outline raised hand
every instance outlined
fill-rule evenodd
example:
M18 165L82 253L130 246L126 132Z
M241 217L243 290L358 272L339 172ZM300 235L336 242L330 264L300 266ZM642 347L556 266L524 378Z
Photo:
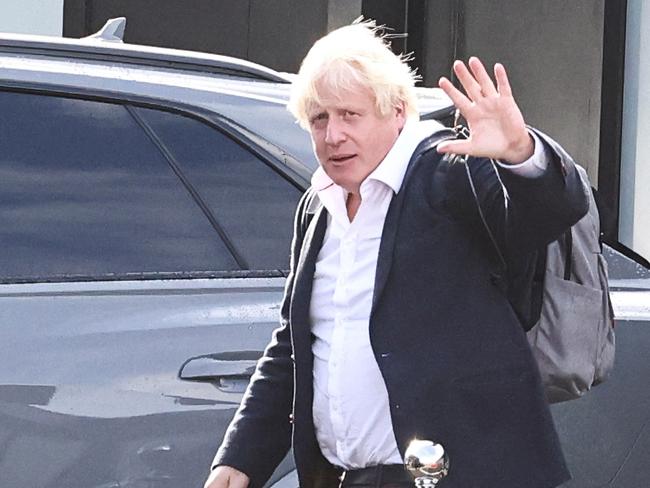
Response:
M442 142L438 147L440 153L452 153L497 159L505 163L516 164L523 162L532 156L534 149L534 142L527 129L521 112L513 97L505 68L499 62L493 67L497 84L495 85L478 58L472 56L468 62L469 68L461 61L455 61L453 69L465 91L466 95L456 88L447 78L443 77L439 80L439 85L452 100L467 122L470 133L469 139Z

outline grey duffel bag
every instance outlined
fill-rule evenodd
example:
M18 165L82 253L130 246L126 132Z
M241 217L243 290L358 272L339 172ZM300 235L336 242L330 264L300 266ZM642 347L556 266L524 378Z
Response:
M580 397L592 387L605 380L613 367L615 351L614 318L608 287L607 264L601 252L599 215L587 175L583 168L577 167L589 198L589 212L561 238L549 244L547 248L541 314L539 320L527 333L533 354L537 361L549 402L560 402Z

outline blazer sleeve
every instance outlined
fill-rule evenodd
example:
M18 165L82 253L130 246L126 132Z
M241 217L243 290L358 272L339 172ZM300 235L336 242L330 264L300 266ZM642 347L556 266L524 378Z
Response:
M467 168L461 164L452 164L449 171L449 193L452 206L477 229L485 228L478 215L476 200L472 193L466 169L470 170L480 208L501 251L507 260L539 250L555 239L586 214L588 207L588 197L573 160L558 143L538 130L532 129L546 147L546 153L550 159L544 174L535 178L522 177L483 158L468 158Z
M570 227L576 223L587 213L589 204L588 194L572 158L556 141L536 129L532 129L546 147L551 157L547 170L539 178L528 178L519 176L505 168L500 168L499 173L508 192L510 205L507 219L506 238L507 248L510 253L516 254L521 250L536 250L556 239Z
M544 174L535 178L526 178L482 158L469 158L466 165L449 163L448 198L451 212L468 224L468 231L483 243L485 249L499 269L493 275L506 294L524 329L529 330L538 320L541 307L543 281L539 280L545 266L546 245L557 238L585 215L588 209L588 189L583 185L573 160L559 144L541 132L531 128L546 147L546 153L550 159ZM477 210L477 199L485 219L507 267L503 269ZM466 169L471 171L477 197L473 197ZM507 279L500 280L501 273L506 273Z
M304 218L310 193L309 191L300 199L294 219L294 232L291 247L290 271L286 281L280 314L280 325L273 333L272 338L258 363L244 396L241 404L228 428L212 463L212 470L219 465L231 466L248 475L251 480L251 488L261 488L288 451L291 444L291 427L290 418L293 396L293 364L289 314L295 271L302 243Z

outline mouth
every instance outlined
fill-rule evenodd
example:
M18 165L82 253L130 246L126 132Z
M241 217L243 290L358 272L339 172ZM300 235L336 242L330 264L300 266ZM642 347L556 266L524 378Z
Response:
M338 154L329 157L329 161L335 165L342 165L352 159L357 155L355 154Z

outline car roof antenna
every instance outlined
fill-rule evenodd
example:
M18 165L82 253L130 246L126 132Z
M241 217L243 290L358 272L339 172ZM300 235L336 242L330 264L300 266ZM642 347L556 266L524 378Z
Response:
M84 38L87 39L95 39L112 42L123 42L123 40L126 24L126 17L110 18L99 31Z

